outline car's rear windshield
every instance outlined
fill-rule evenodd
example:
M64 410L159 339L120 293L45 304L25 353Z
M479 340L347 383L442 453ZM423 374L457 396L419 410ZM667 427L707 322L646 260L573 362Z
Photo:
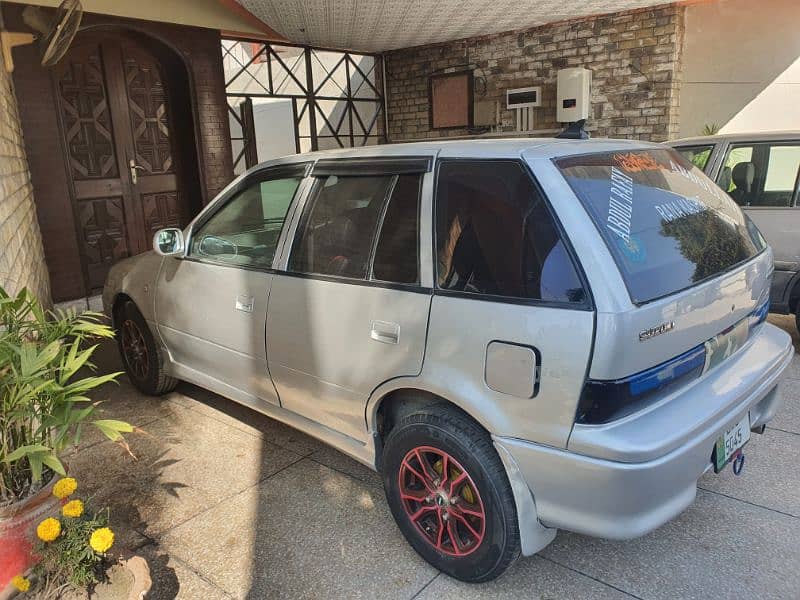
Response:
M761 252L767 246L759 232L728 195L681 155L670 149L646 149L640 150L597 153L559 158L555 163L598 227L619 267L633 302L639 304L682 290L726 271Z

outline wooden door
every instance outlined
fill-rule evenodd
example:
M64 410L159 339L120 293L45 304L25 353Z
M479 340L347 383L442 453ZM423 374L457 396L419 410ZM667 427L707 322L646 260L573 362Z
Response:
M178 176L176 145L171 133L167 81L164 70L155 56L136 43L121 37L89 35L78 40L54 72L67 168L71 181L73 206L86 288L89 292L103 287L109 267L122 258L150 250L153 233L159 228L169 226L183 227L188 221L189 213Z

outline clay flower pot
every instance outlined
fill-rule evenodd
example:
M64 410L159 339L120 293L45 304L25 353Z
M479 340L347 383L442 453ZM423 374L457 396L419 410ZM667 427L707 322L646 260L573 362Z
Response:
M0 600L10 596L14 589L10 582L13 577L24 573L36 563L32 553L36 536L35 531L38 524L44 519L51 516L57 516L61 501L52 494L53 487L59 477L55 476L38 493L20 502L0 508Z

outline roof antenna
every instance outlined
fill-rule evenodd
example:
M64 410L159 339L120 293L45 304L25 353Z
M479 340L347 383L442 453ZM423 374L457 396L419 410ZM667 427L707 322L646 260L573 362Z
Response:
M584 140L590 138L590 134L583 128L587 119L582 119L575 122L570 122L563 131L555 137L559 139L579 139Z

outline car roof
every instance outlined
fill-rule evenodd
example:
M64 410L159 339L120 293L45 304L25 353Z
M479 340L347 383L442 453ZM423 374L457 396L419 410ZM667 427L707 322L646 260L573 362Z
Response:
M570 155L630 149L651 148L664 147L659 144L635 140L613 139L601 139L578 140L549 138L515 138L513 139L486 139L440 140L426 142L396 143L311 152L286 156L261 163L251 170L258 170L274 166L315 161L321 159L374 158L436 156L443 158L524 158L528 159L551 158Z
M739 133L717 134L706 136L698 136L678 139L667 142L669 146L681 145L707 145L716 143L720 141L746 142L771 141L800 140L800 131L786 130L782 131Z

